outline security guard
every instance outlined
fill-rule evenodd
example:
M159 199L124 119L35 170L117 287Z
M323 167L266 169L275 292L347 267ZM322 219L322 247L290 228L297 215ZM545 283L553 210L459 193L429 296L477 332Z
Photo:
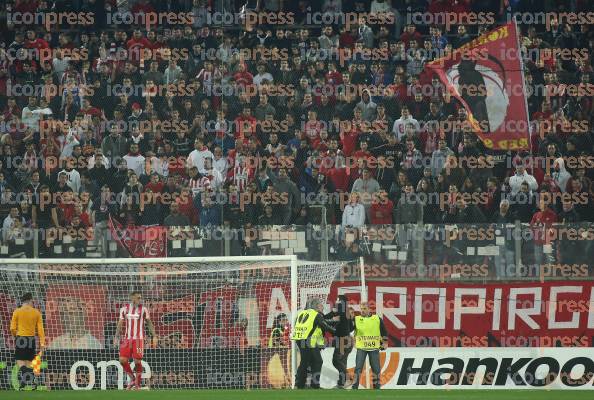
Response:
M291 339L295 341L300 351L300 363L296 373L296 386L299 390L305 388L308 368L310 369L311 375L311 381L310 388L315 389L320 389L320 379L322 364L321 349L325 347L324 332L328 332L335 333L335 329L326 322L322 313L323 309L322 303L317 299L312 299L305 310L299 312L295 321L293 332Z
M360 304L361 315L355 317L354 324L355 346L357 350L356 357L355 375L352 389L358 389L360 375L364 365L367 356L369 356L370 365L373 372L373 387L380 390L380 372L381 374L379 355L379 351L384 348L383 341L386 336L386 330L382 320L376 315L371 315L367 301Z

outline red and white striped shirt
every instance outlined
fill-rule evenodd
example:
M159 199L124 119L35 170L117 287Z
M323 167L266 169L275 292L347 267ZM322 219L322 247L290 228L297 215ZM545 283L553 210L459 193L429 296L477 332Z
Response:
M250 168L240 165L234 167L233 172L233 182L240 192L244 191L249 183L252 177L251 173Z
M120 308L119 319L125 321L125 330L123 338L128 339L144 339L144 326L145 320L150 320L149 309L142 305L133 306L132 302Z
M201 177L194 178L190 178L188 185L192 191L192 193L194 196L205 191L210 190L211 187L211 183L209 178L205 176L201 176Z

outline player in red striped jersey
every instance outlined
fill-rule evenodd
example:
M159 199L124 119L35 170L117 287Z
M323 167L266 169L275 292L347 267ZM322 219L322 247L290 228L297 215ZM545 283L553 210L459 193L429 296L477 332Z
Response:
M143 357L144 347L144 334L145 322L152 339L152 345L156 347L158 339L152 322L148 308L142 304L142 295L136 291L131 293L131 302L121 307L114 340L114 345L120 342L119 353L119 359L125 373L131 378L126 390L135 388L139 390L140 386L142 368L141 361ZM136 375L135 377L130 365L130 358L134 358ZM123 330L123 334L120 341L120 336Z

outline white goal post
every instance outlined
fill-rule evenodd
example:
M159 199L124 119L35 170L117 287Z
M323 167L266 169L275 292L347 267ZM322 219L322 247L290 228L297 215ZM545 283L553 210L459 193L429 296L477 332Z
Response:
M14 341L9 332L10 317L23 293L32 292L35 304L44 316L47 346L40 385L57 389L99 389L121 388L125 386L125 375L118 361L118 347L112 343L119 309L129 302L129 295L133 290L141 293L159 339L157 348L151 348L148 332L145 336L145 355L143 359L143 388L280 388L293 387L297 360L295 347L288 339L293 318L309 299L316 297L326 302L331 286L344 262L301 262L295 255L276 256L147 258L53 259L0 259L0 365L12 368L12 352ZM0 378L0 390L13 384L9 379Z

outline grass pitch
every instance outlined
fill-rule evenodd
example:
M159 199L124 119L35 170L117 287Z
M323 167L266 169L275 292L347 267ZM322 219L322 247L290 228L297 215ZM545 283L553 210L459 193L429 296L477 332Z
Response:
M129 400L215 400L219 399L240 400L355 400L363 399L394 400L445 400L456 399L467 400L565 400L591 400L594 394L590 391L527 390L400 390L383 390L379 391L363 390L356 391L348 390L204 390L164 390L142 391L118 391L114 390L104 391L95 390L91 391L48 391L30 392L0 391L0 399L5 400L29 399L58 400L97 400L101 399L116 400L122 399Z

